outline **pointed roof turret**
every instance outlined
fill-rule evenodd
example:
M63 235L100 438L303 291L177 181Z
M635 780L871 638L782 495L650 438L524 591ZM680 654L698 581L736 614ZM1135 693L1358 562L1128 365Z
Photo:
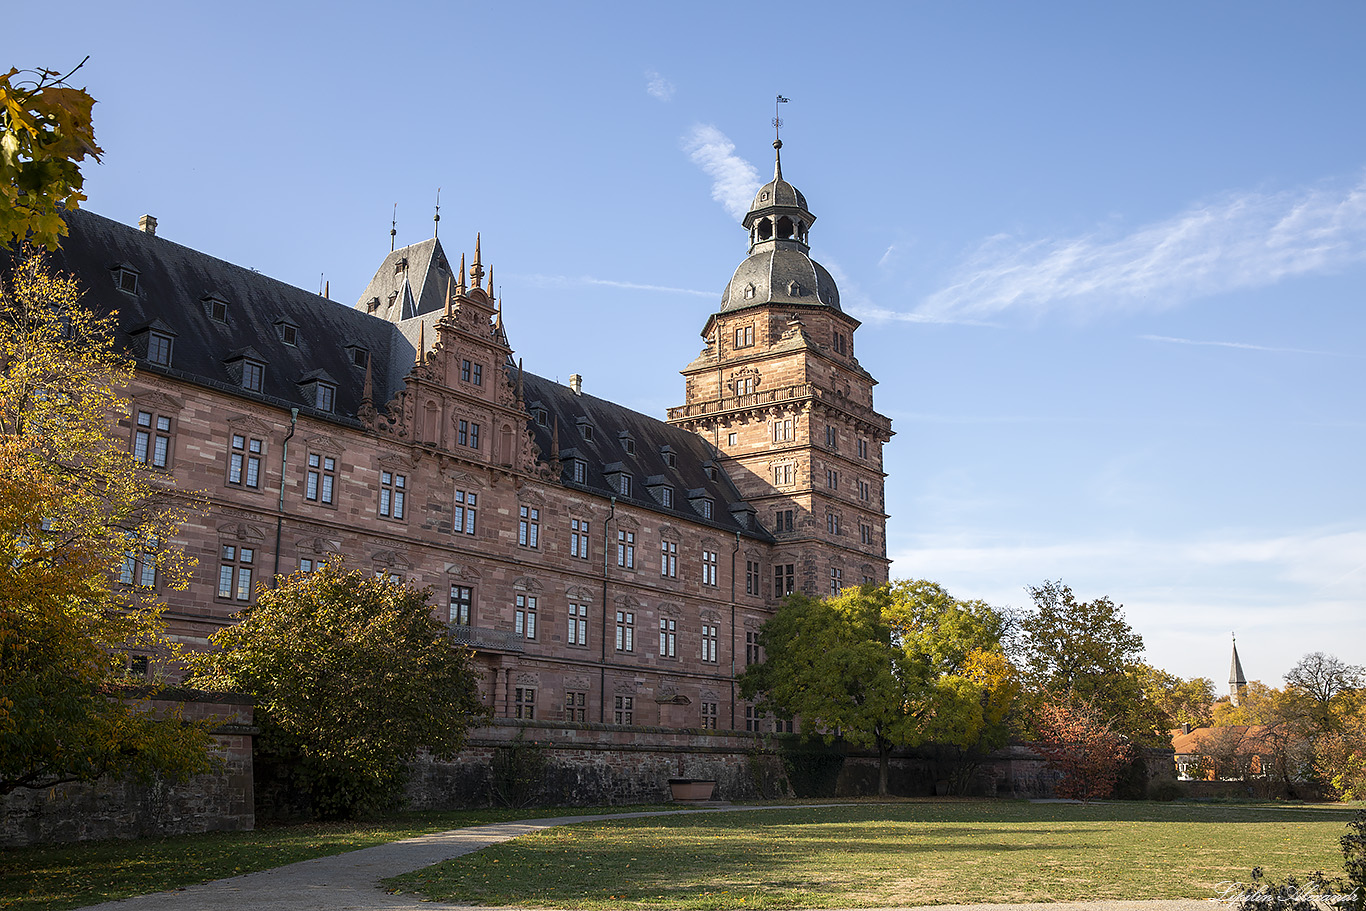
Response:
M1245 676L1240 660L1236 645L1236 634L1233 639L1230 675L1229 683L1233 686L1246 686L1248 681Z
M471 287L475 289L481 288L482 281L484 274L481 256L481 238L479 233L476 234L476 246L474 254L473 262L469 270L469 276L471 280Z

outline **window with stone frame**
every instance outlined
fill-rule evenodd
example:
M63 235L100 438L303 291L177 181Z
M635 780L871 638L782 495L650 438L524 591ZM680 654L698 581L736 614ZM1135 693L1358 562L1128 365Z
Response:
M774 533L792 532L794 529L794 510L790 509L778 509L775 514L775 524Z
M465 626L472 626L474 599L472 586L453 584L450 586L449 609L449 622L454 625Z
M838 596L843 588L843 580L842 569L837 567L830 568L830 592L831 596Z
M868 443L866 439L859 438L857 442L857 454L860 459L868 459Z
M516 687L514 691L514 717L520 719L526 719L530 720L535 718L536 689L531 687Z
M775 572L775 578L774 597L780 597L795 592L795 583L794 564L776 564L774 568Z
M704 623L701 627L701 661L714 664L718 662L718 625Z
M169 468L173 449L173 420L170 416L157 413L151 410L135 409L135 425L132 450L134 460L141 464L162 469Z
M763 662L763 660L760 642L760 636L759 632L752 630L747 630L745 635L746 637L746 667Z
M794 420L790 419L773 420L772 425L772 442L790 442L794 440Z
M754 346L754 326L752 323L742 326L735 327L735 339L734 348L742 348Z
M519 546L535 549L539 547L539 508L520 505L519 511L518 542Z
M252 585L256 552L254 548L231 544L223 544L220 548L219 573L217 591L217 598L247 603L251 600L253 589Z
M709 586L715 586L718 584L717 563L717 552L709 550L702 550L702 584Z
M514 632L517 637L532 640L536 640L537 616L537 597L518 593L515 597Z
M746 595L761 595L760 586L760 562L746 559Z
M827 530L830 535L840 535L840 518L837 512L827 512Z
M857 483L858 496L860 500L866 502L870 500L871 486L868 481L860 479Z
M860 543L864 545L868 545L873 543L873 534L871 525L861 522L859 526L860 530Z
M474 449L479 449L480 423L461 419L457 423L457 444Z
M310 452L307 457L305 498L310 501L329 506L334 506L336 474L336 457L321 453Z
M837 449L838 443L838 435L836 427L832 425L826 427L826 443L829 448L833 449Z
M764 716L754 705L746 703L745 708L745 730L748 732L761 732L760 723Z
M589 556L589 524L588 520L575 519L570 520L571 528L571 544L570 553L572 557L587 560Z
M620 725L633 725L633 697L618 695L614 701L614 723Z
M618 544L617 563L620 568L635 569L635 532L622 529L618 531L617 536Z
M119 582L124 585L144 589L155 589L157 584L157 570L155 553L145 549L133 549L125 552L119 575Z
M669 540L661 540L661 577L673 579L677 578L677 543Z
M587 691L577 690L566 690L564 721L582 723L588 721L586 716L588 696Z
M452 531L456 534L472 535L476 534L477 520L478 494L474 492L456 489L454 496Z
M263 388L265 365L259 362L245 359L242 362L242 388L249 391L261 392Z
M315 384L315 407L320 411L330 413L334 411L335 405L336 387L331 384L319 382Z
M792 486L795 482L795 465L791 463L773 465L773 477L775 486Z
M839 484L838 472L836 469L826 468L827 486L830 489L834 489L838 490Z
M571 463L571 475L573 482L581 484L586 484L587 478L587 464L585 460L575 459Z
M677 622L674 618L665 618L659 619L659 658L676 658Z
M624 652L634 652L634 612L618 610L616 614L616 633L615 642L617 651Z
M718 726L718 703L711 701L703 701L700 703L701 725L702 729L716 729Z
M302 574L308 574L315 571L315 561L311 558L307 558L301 557L299 560L299 566L298 571Z
M568 608L566 643L571 646L584 647L588 646L588 613L589 609L587 605L570 602Z
M406 500L406 474L391 472L386 470L380 472L380 483L378 512L379 516L399 520L404 519Z
M261 466L265 445L263 440L243 434L231 433L227 479L227 483L236 486L259 489L261 485Z

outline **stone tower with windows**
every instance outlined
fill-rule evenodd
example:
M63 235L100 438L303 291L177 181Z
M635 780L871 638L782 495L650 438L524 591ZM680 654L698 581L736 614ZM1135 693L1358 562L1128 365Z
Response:
M855 357L854 334L861 323L841 310L838 289L829 272L809 256L808 233L815 220L802 193L781 176L781 141L775 141L775 178L760 188L742 223L749 233L748 254L723 292L720 309L709 317L702 333L707 346L682 372L686 379L686 404L669 410L669 421L704 436L716 447L719 463L754 510L757 522L775 537L770 576L774 598L795 590L824 597L846 586L887 580L882 446L892 437L891 420L874 410L872 390L876 382Z

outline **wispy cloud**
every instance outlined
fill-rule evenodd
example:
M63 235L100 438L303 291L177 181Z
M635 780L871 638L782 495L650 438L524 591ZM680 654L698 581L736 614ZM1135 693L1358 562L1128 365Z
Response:
M662 101L670 101L674 95L675 87L672 83L655 70L648 70L645 74L647 82L646 91L653 97Z
M509 278L515 278L537 287L601 286L627 290L657 292L689 295L710 298L719 298L719 292L680 288L598 278L590 276L564 276L537 274L506 275Z
M714 125L693 125L683 140L683 149L689 156L712 180L712 198L721 204L736 220L744 217L761 182L759 173L753 165L734 154L735 144Z
M1241 192L1195 206L1171 218L1116 237L1096 233L1078 237L1025 240L1003 235L989 239L963 264L949 285L928 297L917 309L920 314L983 318L1012 309L1040 314L1065 307L1083 311L1163 309L1193 298L1270 285L1292 276L1334 271L1366 259L1366 179L1352 185L1324 186L1278 193Z
M1244 350L1280 353L1289 353L1344 357L1353 357L1350 355L1341 353L1308 349L1266 346L1239 342L1195 340L1177 337L1154 335L1139 335L1138 339L1163 343L1197 346L1223 347Z
M991 325L980 321L959 319L952 316L941 317L937 315L895 311L879 306L867 292L833 260L825 260L823 263L834 278L839 289L842 309L864 322L888 322L895 321L917 323L966 323L974 325Z

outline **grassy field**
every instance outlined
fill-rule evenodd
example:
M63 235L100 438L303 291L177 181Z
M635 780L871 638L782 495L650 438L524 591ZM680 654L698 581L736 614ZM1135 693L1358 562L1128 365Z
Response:
M541 816L612 813L641 808L614 807L535 810L485 810L408 814L392 819L360 823L320 823L262 828L251 832L222 833L133 841L120 840L60 846L0 850L0 909L7 911L53 911L170 889L328 855L336 854L411 836L479 824Z
M1251 866L1262 865L1274 876L1318 870L1341 872L1338 840L1354 810L1157 804L1077 805L974 801L925 801L611 821L548 830L386 882L390 888L439 900L532 907L713 909L857 907L954 903L1214 897L1220 882L1247 879Z

